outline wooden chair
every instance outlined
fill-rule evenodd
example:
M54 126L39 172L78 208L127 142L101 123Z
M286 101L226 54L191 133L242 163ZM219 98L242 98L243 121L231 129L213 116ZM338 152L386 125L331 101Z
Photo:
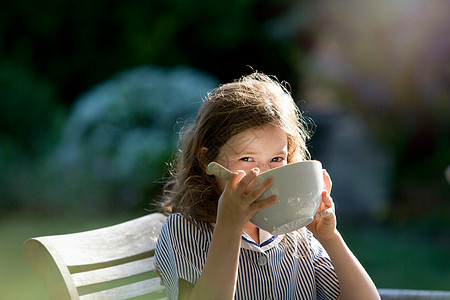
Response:
M51 300L80 299L166 299L165 290L154 268L153 259L157 236L166 218L163 214L155 213L116 225L99 229L77 233L40 237L27 240L24 244L23 248L25 255L41 278ZM405 300L450 299L450 291L428 291L385 289L379 289L382 300Z
M431 300L435 299L446 300L450 300L450 291L426 290L401 289L377 289L380 295L382 300Z
M151 214L116 225L99 229L76 233L32 238L24 242L23 249L25 255L42 280L50 298L55 300L74 299L162 299L166 297L164 287L156 273L153 262L155 245L160 229L166 218L163 214Z

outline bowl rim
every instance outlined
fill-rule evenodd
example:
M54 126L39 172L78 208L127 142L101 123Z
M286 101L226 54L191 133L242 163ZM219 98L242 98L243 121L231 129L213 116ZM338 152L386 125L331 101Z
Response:
M277 171L282 168L284 169L287 168L291 168L295 165L304 164L319 164L321 167L322 169L322 164L320 161L316 160L307 160L303 161L295 162L280 166L270 169L259 174L258 174L257 178L258 177L262 175L267 175L267 174L272 172Z

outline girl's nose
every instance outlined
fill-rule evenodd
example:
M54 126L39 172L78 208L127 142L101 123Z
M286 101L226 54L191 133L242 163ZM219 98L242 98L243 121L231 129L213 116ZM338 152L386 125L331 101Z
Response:
M259 170L260 168L260 173L262 173L271 169L269 164L262 164L258 165Z

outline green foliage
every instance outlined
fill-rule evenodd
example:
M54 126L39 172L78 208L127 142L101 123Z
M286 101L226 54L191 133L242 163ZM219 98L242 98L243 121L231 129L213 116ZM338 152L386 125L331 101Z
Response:
M5 18L0 21L0 60L4 57L24 63L26 67L39 73L43 77L53 81L57 96L65 102L72 102L81 93L119 70L127 69L140 65L153 64L166 66L189 65L210 72L228 80L240 76L248 64L275 74L293 75L291 61L286 61L283 55L283 46L267 37L264 24L274 16L274 12L283 11L288 4L271 4L267 1L255 0L241 0L219 1L197 0L184 1L178 0L160 1L152 0L112 1L69 0L65 1L50 0L41 3L22 0L8 1L2 3Z
M49 212L74 211L94 212L127 210L139 207L144 209L161 188L159 181L174 150L180 128L189 118L193 118L203 98L209 90L217 86L218 82L210 76L186 67L167 69L151 66L144 66L117 74L81 96L76 102L65 125L61 140L49 154L25 171L19 172L18 180L9 182L16 196L26 207ZM24 184L25 188L21 188L14 183Z
M284 79L293 74L290 62L282 55L284 45L267 37L264 24L285 9L290 3L277 4L275 14L271 2L252 0L232 0L227 2L199 0L184 1L178 0L163 1L149 0L115 1L61 1L51 0L40 3L22 0L8 1L0 3L0 61L7 61L0 65L0 93L2 104L0 111L0 190L2 199L0 210L25 207L41 210L57 209L66 201L81 207L86 203L95 203L96 210L102 202L107 208L136 199L151 198L156 189L147 183L163 175L164 165L171 153L173 143L165 134L152 140L153 155L145 153L150 146L146 136L158 136L162 131L151 126L173 126L173 119L160 119L160 113L134 102L135 107L112 101L102 114L93 115L97 120L84 120L86 128L66 129L63 142L58 146L59 152L46 155L54 147L66 116L61 107L74 103L74 112L79 106L79 95L118 71L149 64L164 66L188 65L208 71L227 81L250 71L249 65L270 73L284 74ZM172 89L167 89L165 99L175 96ZM67 126L78 126L72 115ZM130 172L136 172L134 181L129 181ZM166 109L180 108L177 104ZM82 135L74 142L76 134ZM96 109L92 103L89 109Z
M22 175L33 173L34 162L48 150L59 135L60 127L64 114L62 109L57 105L50 85L39 79L28 70L12 62L5 61L0 64L0 97L1 101L0 118L0 212L4 209L20 208L23 201L19 194L26 188L28 182L22 180Z
M2 62L0 65L0 97L2 106L0 110L0 143L2 140L11 147L12 144L16 144L21 149L32 155L37 154L37 152L42 151L49 139L54 138L57 133L57 123L63 114L58 108L51 87L47 84L39 79L26 69L11 62Z
M371 276L378 288L433 289L447 290L450 276L447 270L450 266L450 259L448 255L450 244L448 239L429 235L415 228L398 230L389 228L359 226L351 228L340 229L348 245Z

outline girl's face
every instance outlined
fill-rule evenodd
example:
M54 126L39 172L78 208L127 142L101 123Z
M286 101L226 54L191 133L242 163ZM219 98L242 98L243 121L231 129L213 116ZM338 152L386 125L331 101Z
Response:
M232 171L242 170L248 173L254 168L259 168L260 172L264 171L287 164L287 136L284 130L276 126L270 124L262 127L251 128L233 136L220 148L216 161ZM219 186L222 192L227 181L216 177Z

